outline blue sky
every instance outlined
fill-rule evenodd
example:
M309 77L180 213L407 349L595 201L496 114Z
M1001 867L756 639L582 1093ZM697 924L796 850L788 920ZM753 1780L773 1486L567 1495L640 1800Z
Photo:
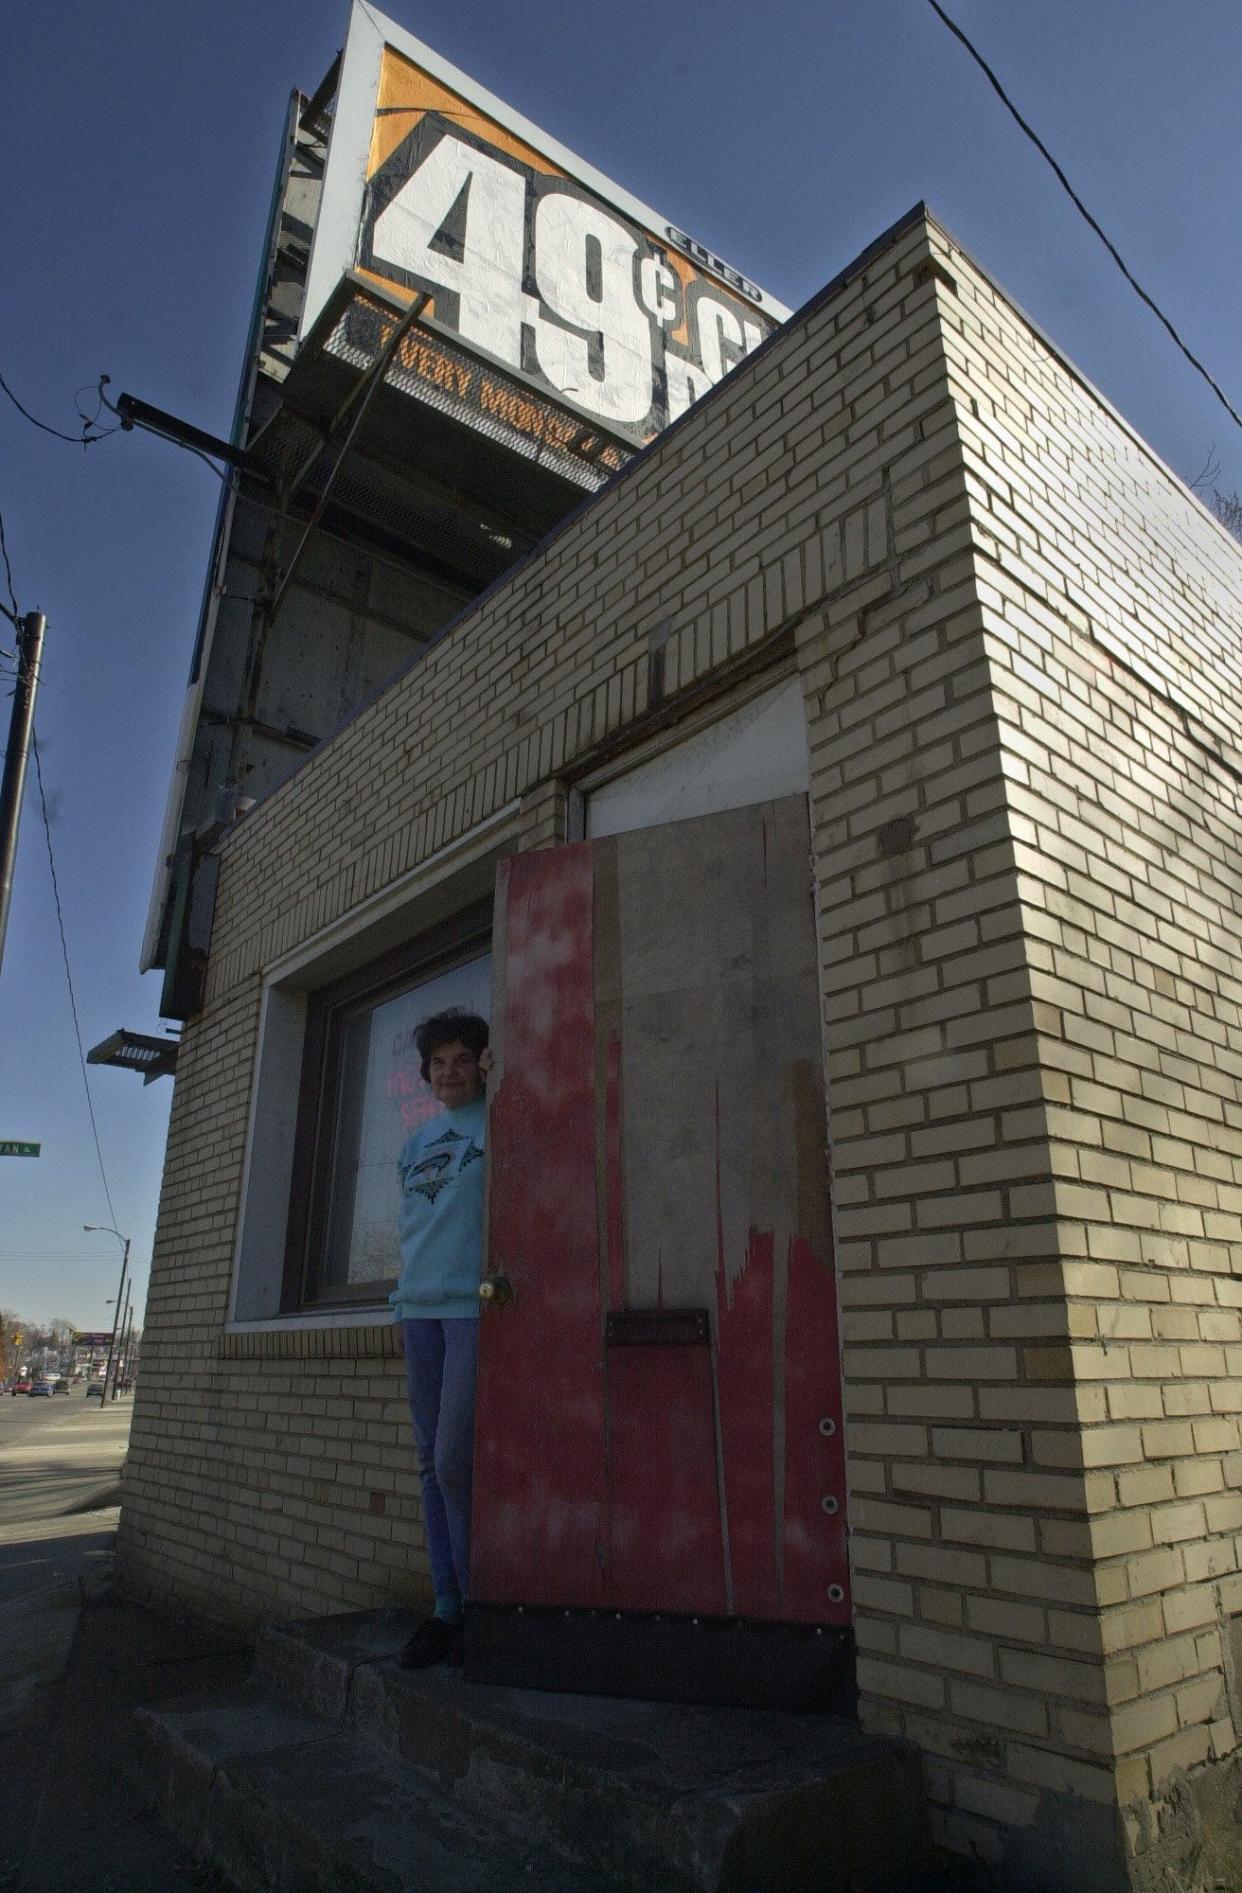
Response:
M1214 446L1224 489L1242 488L1242 435L1131 291L926 0L718 0L713 7L547 0L518 9L488 0L391 0L386 11L442 54L791 305L797 305L921 197L1183 478L1193 479ZM43 1L9 13L0 37L5 69L0 372L34 414L75 433L74 392L99 377L222 434L230 420L287 94L316 86L345 35L344 0ZM139 978L137 961L219 484L199 461L148 436L119 434L85 452L38 433L0 398L0 500L20 607L49 615L38 724L82 1035L88 1046L119 1025L158 1031L159 975ZM1242 58L1242 13L1235 1L947 0L1149 290L1242 409L1241 276L1234 127ZM34 784L27 800L0 992L0 1136L41 1140L40 1160L0 1159L0 1306L102 1326L120 1250L82 1223L109 1223L78 1067ZM118 1228L132 1237L139 1297L151 1252L171 1085L92 1068L91 1085Z

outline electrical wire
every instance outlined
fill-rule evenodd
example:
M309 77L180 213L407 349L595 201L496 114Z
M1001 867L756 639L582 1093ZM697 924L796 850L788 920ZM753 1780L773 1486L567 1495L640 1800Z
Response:
M43 825L73 1026L92 1134L104 1194L112 1224L117 1221L110 1191L88 1077L75 991L73 985L59 884L55 861L37 734L32 727L31 742ZM7 585L13 608L11 612L0 601L0 610L10 617L15 626L19 624L19 610L5 535L2 514L0 514L0 546ZM20 673L20 657L16 666Z
M88 446L110 435L115 429L102 430L93 434L86 431L93 423L84 421L84 430L81 436L70 435L40 420L26 409L0 373L0 388L17 410L36 428L56 438L74 445Z
M23 1248L0 1249L0 1260L49 1259L60 1259L86 1261L97 1259L98 1252L96 1248L72 1250L62 1244L55 1247L42 1249L29 1247Z
M12 570L8 552L3 517L0 512L0 554L2 554L5 577L11 603L11 610L0 601L0 609L15 627L19 624L19 608L15 593Z
M217 477L223 484L227 485L230 474L216 465L206 454L184 442L174 443L181 445L201 460Z
M1108 236L1071 185L1064 171L1035 131L1023 117L1007 94L998 77L962 29L945 11L938 0L928 0L928 4L983 72L1002 103L1026 136L1045 159L1082 217L1104 245L1120 271L1143 302L1155 315L1186 359L1207 383L1236 424L1242 427L1242 418L1211 374L1188 347L1170 320L1135 277Z
M112 1224L116 1225L117 1219L110 1192L89 1083L76 999L70 966L63 912L57 875L37 737L32 729L32 749L56 912L73 1024L87 1106L103 1190Z
M99 416L104 404L103 387L110 378L105 376L96 383L83 384L75 393L74 400L76 409L86 429L93 428L98 429L92 439L102 439L119 430L119 426L105 429L99 429ZM94 389L96 396L95 413L88 417L83 411L80 396L90 388Z

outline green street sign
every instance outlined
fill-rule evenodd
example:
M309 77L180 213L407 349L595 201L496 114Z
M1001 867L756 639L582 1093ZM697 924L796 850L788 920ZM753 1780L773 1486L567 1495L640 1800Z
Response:
M41 1151L41 1143L37 1142L8 1141L0 1140L0 1156L12 1156L38 1158Z

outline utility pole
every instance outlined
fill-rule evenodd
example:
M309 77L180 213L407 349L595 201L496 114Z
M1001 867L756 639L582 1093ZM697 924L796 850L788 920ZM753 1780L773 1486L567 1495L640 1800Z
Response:
M125 1281L123 1293L118 1295L118 1314L115 1318L109 1360L109 1366L112 1377L111 1399L115 1401L118 1396L118 1385L120 1376L121 1344L129 1299L129 1283ZM128 1246L127 1244L123 1265L123 1273L127 1266L128 1258ZM105 1376L105 1394L107 1393L108 1373L106 1369Z
M132 1379L130 1352L134 1313L131 1299L127 1312L125 1327L123 1335L118 1376L123 1375L122 1390L127 1391Z
M116 1351L116 1343L121 1317L121 1304L124 1299L130 1247L130 1238L110 1226L83 1225L84 1231L110 1233L114 1234L123 1246L121 1272L115 1304L114 1321L105 1369L101 1412L106 1404L108 1394L108 1384Z
M17 675L0 796L0 959L2 963L12 888L17 841L46 620L44 614L33 611L17 621Z
M119 1396L125 1345L125 1332L130 1310L132 1280L126 1284L123 1306L120 1317L120 1332L113 1371L112 1400L115 1401Z

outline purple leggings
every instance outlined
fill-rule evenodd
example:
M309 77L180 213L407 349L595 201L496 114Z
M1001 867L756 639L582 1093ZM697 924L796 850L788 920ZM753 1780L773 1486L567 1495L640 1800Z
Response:
M475 1317L445 1319L407 1319L402 1322L408 1398L418 1452L425 1526L434 1589L437 1597L468 1593L473 1442L479 1323Z

